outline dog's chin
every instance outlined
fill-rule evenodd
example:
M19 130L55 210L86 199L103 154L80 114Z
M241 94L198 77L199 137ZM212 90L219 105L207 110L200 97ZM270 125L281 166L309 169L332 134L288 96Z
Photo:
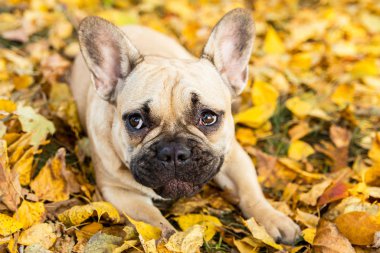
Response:
M203 185L196 185L190 182L187 182L179 180L174 178L164 185L160 187L152 189L157 193L157 194L164 198L171 199L175 199L183 197L189 197L194 195L200 191Z

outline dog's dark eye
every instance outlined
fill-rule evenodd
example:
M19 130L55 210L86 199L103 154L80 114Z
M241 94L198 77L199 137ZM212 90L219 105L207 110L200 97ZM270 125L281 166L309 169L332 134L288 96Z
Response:
M145 127L143 117L139 114L135 113L128 116L128 118L127 123L134 129L139 130Z
M200 118L199 124L203 126L209 126L214 125L217 121L218 120L218 116L213 112L209 110L206 110L201 113Z

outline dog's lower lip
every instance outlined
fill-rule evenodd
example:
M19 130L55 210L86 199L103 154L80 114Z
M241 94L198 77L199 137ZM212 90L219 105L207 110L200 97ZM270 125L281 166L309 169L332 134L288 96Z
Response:
M179 180L174 178L169 181L169 182L162 186L154 189L154 191L162 197L164 198L168 198L173 199L183 197L188 197L193 195L200 191L203 185L204 184L197 185L192 183Z

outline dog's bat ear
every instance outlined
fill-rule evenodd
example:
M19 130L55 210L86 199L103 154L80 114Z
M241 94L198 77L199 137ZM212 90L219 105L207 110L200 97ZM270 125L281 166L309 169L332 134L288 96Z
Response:
M234 9L226 14L213 29L211 34L203 50L202 57L211 61L216 67L226 82L229 84L233 94L235 96L241 93L245 86L248 76L248 64L250 57L254 40L254 23L249 10L243 9Z
M111 102L114 101L116 96L115 91L118 84L120 85L122 80L126 78L133 68L142 57L136 48L131 43L124 33L117 27L111 23L99 17L90 16L84 19L80 24L78 32L81 51L85 61L90 70L97 93L104 99Z

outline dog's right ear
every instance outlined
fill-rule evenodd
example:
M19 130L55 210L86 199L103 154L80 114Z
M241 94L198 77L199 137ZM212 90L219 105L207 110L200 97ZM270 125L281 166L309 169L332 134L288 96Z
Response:
M101 18L92 16L84 19L80 24L78 32L81 51L85 61L92 75L92 77L97 93L104 99L111 102L115 100L116 96L115 92L117 85L121 83L127 76L142 57L138 51L120 29L111 23Z

